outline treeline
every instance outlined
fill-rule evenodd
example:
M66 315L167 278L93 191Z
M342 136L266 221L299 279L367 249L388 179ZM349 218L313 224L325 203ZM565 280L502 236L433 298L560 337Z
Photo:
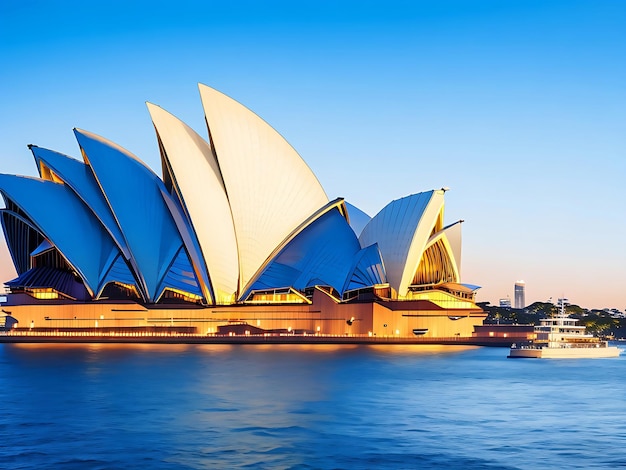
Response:
M558 306L548 302L536 302L523 309L506 308L492 305L488 302L482 302L478 304L488 315L484 323L493 324L529 324L534 325L539 324L540 319L558 315ZM609 312L602 310L588 310L575 305L569 305L564 309L568 315L579 320L579 324L585 326L589 332L597 336L621 338L626 338L626 318L612 318Z

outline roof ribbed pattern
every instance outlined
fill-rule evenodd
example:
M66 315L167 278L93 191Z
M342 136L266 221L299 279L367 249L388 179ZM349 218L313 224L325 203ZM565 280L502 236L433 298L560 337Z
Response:
M92 297L99 292L103 277L114 260L118 250L110 237L88 207L65 185L39 179L9 175L0 175L0 191L21 209L36 226L38 230L60 251L68 262L82 278Z
M377 242L384 261L388 281L391 287L395 289L400 297L406 295L422 255L439 217L444 203L443 190L435 190L416 194L393 201L383 208L365 227L359 238L361 246L365 247Z
M305 232L314 230L312 226L317 224L318 219L322 218L329 212L336 210L345 219L347 215L347 211L343 198L337 198L315 212L288 235L273 251L252 279L248 283L247 287L244 292L240 297L240 300L247 298L252 286L255 285L258 279L265 271L268 265L274 262L277 257L282 254L293 241L296 238L301 238L307 235L301 235ZM329 240L328 243L335 244L341 244L340 239L336 240ZM339 226L341 231L344 225L348 225L346 220ZM324 233L318 236L325 236Z
M435 245L439 244L439 249L446 253L443 255L446 257L450 266L454 272L454 280L450 282L460 282L461 242L461 225L463 221L458 221L434 233L429 239L424 249L425 253Z
M301 290L317 284L331 286L341 293L346 278L353 263L354 256L359 252L360 247L357 239L343 215L335 208L324 212L301 231L274 257L248 291L244 293L244 299L252 291L280 287L291 287Z
M30 145L42 179L0 175L0 190L7 203L0 216L10 253L19 275L31 270L32 266L78 272L91 299L105 296L137 299L138 294L145 303L184 301L223 305L246 301L252 291L284 288L301 291L314 285L330 286L340 293L388 283L399 299L411 297L408 288L459 281L461 246L460 223L443 227L444 189L419 193L391 202L373 218L339 198L330 202L315 175L285 139L260 117L236 101L210 87L199 85L209 135L206 140L179 119L156 105L147 104L157 136L163 172L162 179L130 152L96 134L74 129L85 163L50 150ZM34 278L65 287L58 277L33 273Z
M77 300L88 300L89 294L85 288L84 284L80 283L70 271L56 269L44 266L44 267L33 268L22 274L13 280L6 282L6 285L13 288L47 288L51 287L60 292Z
M364 288L378 284L383 284L387 282L385 270L380 252L376 243L360 250L354 257L354 263L345 282L341 293L351 290Z
M63 154L36 146L29 146L36 161L40 175L44 179L53 180L51 176L47 174L50 170L74 191L93 212L113 238L117 245L127 258L129 257L128 250L121 232L90 168L82 162Z
M216 158L209 144L187 125L160 107L148 103L148 108L160 143L161 155L166 171L170 171L169 177L180 200L188 220L196 235L209 275L216 303L229 303L234 301L238 286L238 261L237 246L230 208Z
M112 264L103 281L101 284L100 295L108 283L118 282L127 285L132 285L136 287L136 282L126 263L121 255L119 255Z
M167 206L161 194L163 183L149 168L129 152L115 144L94 134L76 129L75 134L86 162L91 168L123 233L131 254L131 261L140 277L141 286L147 301L155 303L163 287L161 284L183 243Z
M188 256L183 247L181 247L159 287L158 297L162 296L164 291L169 288L180 290L198 296L202 296L202 292L196 278Z
M240 291L245 290L247 284L266 261L275 248L306 219L319 208L328 203L328 199L317 179L302 159L280 134L254 113L236 101L205 85L199 85L211 142L214 148L225 185L232 213L239 254L239 280Z

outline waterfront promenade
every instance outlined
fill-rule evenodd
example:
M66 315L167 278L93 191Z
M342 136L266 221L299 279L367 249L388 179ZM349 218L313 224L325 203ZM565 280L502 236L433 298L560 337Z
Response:
M482 336L466 337L455 336L451 337L408 337L386 336L352 335L289 334L233 335L164 334L136 333L113 333L61 332L57 333L47 332L30 332L26 331L17 333L11 332L0 335L0 343L73 343L148 344L338 344L390 344L407 345L411 344L420 345L463 345L509 347L516 339L508 338Z

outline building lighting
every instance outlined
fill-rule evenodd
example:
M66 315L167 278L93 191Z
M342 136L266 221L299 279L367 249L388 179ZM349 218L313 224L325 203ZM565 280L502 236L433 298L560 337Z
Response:
M112 142L86 131L74 129L83 161L41 147L29 146L37 163L40 179L0 174L0 227L15 238L7 245L19 276L6 284L12 294L19 295L13 320L21 324L11 333L28 335L161 337L219 335L259 337L267 329L274 336L319 334L324 320L325 336L386 337L404 334L387 323L408 325L404 316L442 317L423 320L434 324L471 317L479 322L487 316L474 302L475 287L460 283L460 222L444 225L444 195L449 187L396 198L357 229L354 223L360 211L342 198L329 199L315 175L283 137L252 111L218 91L200 84L208 141L162 108L147 104L159 142L162 176L155 173L137 157ZM471 335L472 321L459 321L462 337ZM405 336L391 339L402 343L412 333L409 327ZM206 216L206 201L211 201L211 218ZM238 325L227 334L226 324ZM393 303L407 301L400 309ZM0 304L8 301L0 294Z

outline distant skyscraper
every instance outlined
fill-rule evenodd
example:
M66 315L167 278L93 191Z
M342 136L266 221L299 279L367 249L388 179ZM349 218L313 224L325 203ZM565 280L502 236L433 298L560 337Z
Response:
M525 282L522 280L516 282L515 285L514 295L515 299L515 309L521 309L525 307Z
M507 295L507 298L503 298L499 299L499 306L502 308L506 308L510 309L511 307L511 300Z

